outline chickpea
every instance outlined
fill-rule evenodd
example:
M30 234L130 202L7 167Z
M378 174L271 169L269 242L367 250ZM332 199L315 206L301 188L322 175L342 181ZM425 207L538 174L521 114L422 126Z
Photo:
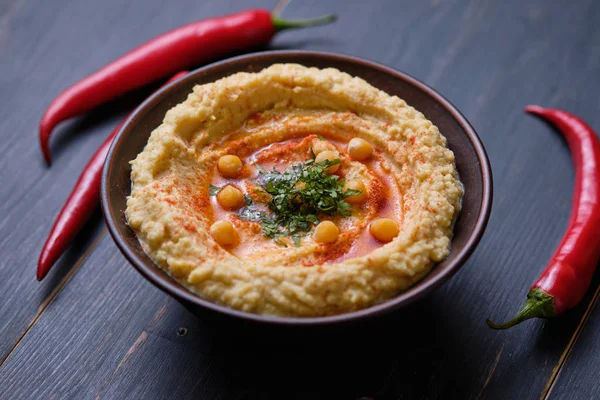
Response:
M367 198L367 190L363 181L359 179L355 180L346 181L344 187L344 192L347 190L358 190L362 192L357 195L350 196L345 199L345 201L351 204L357 204L364 203Z
M218 202L223 208L230 209L237 209L245 205L245 202L243 194L240 190L231 185L227 185L218 192L216 197Z
M315 162L318 163L327 160L333 161L334 160L341 160L341 157L338 152L329 150L325 150L318 154L315 158ZM336 164L329 167L329 173L332 174L336 172L339 168L341 164Z
M352 138L348 144L347 150L351 158L358 161L366 160L368 158L372 155L373 149L372 145L368 142L360 138Z
M316 242L323 243L331 243L336 241L339 235L339 230L337 226L333 222L329 221L323 221L317 225L313 233L313 237Z
M238 176L242 170L243 164L241 160L238 156L232 155L226 155L220 157L217 164L218 169L221 175L224 177L230 178Z
M399 234L399 228L397 224L394 220L387 218L381 218L373 221L370 226L370 234L378 240L382 242L389 242Z
M211 235L218 244L223 245L231 245L235 243L237 239L237 233L233 225L230 221L226 220L219 220L211 225L210 230Z
M324 151L328 150L332 151L336 150L335 146L329 142L325 140L318 139L314 139L311 143L311 147L313 151L314 154L317 155Z

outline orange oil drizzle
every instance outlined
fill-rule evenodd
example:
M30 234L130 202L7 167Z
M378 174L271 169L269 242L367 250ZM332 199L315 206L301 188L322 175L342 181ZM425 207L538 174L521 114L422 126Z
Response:
M311 135L304 138L294 139L272 144L253 153L244 159L244 177L239 179L223 178L216 169L212 176L212 185L223 187L227 185L233 185L245 193L253 179L259 174L254 164L258 162L266 171L275 168L279 171L283 171L294 163L303 161L309 158L310 154L307 150L307 142L317 135ZM285 251L286 249L276 243L272 239L264 237L258 224L242 220L236 216L235 211L223 209L218 203L215 196L211 196L210 202L215 220L226 219L230 220L237 228L240 238L239 243L234 247L226 249L237 257L244 259L260 258L260 255L275 251ZM375 155L363 163L383 184L383 197L375 204L377 218L390 218L402 223L402 197L394 177L384 172L380 164L381 153ZM344 253L340 255L338 251L324 251L323 263L336 263L352 258L363 256L383 245L371 236L367 224L352 240L351 246L343 245ZM345 152L347 143L326 136L327 141L335 145L340 151ZM294 247L290 240L289 250Z

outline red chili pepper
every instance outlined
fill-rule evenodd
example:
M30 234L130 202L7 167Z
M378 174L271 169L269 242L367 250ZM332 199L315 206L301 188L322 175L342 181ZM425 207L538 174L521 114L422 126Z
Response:
M60 257L89 218L99 203L100 181L104 162L112 141L127 119L126 117L110 134L95 153L85 167L76 184L59 214L45 243L39 258L36 277L38 281L42 280L56 261ZM181 78L190 72L183 71L178 73L168 80L165 85Z
M39 134L42 151L47 163L51 163L49 141L52 130L62 121L84 113L121 95L176 72L235 51L267 44L277 32L285 29L306 27L323 24L333 21L336 17L332 15L308 20L288 21L271 15L268 10L258 9L192 23L161 35L145 43L70 87L58 96L49 107L41 120Z
M576 171L574 193L570 220L567 230L544 272L531 288L524 307L513 319L501 324L496 324L487 320L488 325L495 329L507 329L527 319L538 317L553 317L578 304L589 286L600 256L600 142L595 132L581 119L567 112L556 109L547 109L537 106L527 106L525 111L543 118L555 126L564 136L571 151Z

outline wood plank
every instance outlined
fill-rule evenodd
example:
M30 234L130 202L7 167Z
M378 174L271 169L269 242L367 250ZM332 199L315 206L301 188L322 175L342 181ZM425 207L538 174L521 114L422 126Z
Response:
M55 285L53 289L39 306L35 315L29 324L17 339L10 350L6 352L6 353L0 361L0 368L4 363L5 361L15 348L19 345L21 340L29 331L37 321L38 319L48 306L56 297L64 287L71 279L86 259L88 255L92 252L99 243L100 239L108 232L104 228L97 236L94 240L79 257L69 270L64 275L60 281ZM93 236L85 230L81 234Z
M483 138L494 168L496 202L487 232L475 254L457 276L436 293L401 312L357 326L323 331L275 331L265 328L250 331L234 325L196 319L172 299L151 286L125 262L107 236L23 338L0 369L0 397L28 398L65 397L168 397L221 399L274 398L536 398L543 394L563 363L580 374L594 371L571 361L578 354L578 341L585 343L586 329L576 342L577 329L599 283L598 276L582 305L558 320L528 322L508 332L492 332L484 323L485 317L507 318L518 310L529 286L549 258L567 224L574 173L565 144L549 127L520 112L526 103L559 106L579 114L595 126L600 125L597 101L599 58L588 38L597 37L600 29L590 16L597 15L600 4L592 1L546 3L542 0L495 2L419 2L407 7L396 1L327 3L308 0L291 3L285 15L306 16L340 10L340 23L327 27L284 34L275 40L273 48L308 48L343 52L377 60L403 70L436 87L463 111ZM65 1L69 14L59 13L56 24L66 24L62 36L73 30L69 23L85 29L71 54L84 54L82 49L98 45L93 61L85 60L81 70L89 71L150 35L193 19L240 9L234 1L184 2L166 9L159 1L131 1L125 9L107 0L102 7ZM594 383L581 380L567 392L575 396L593 393ZM568 367L557 379L551 394L561 395ZM56 161L65 163L75 144L64 142L65 149ZM98 27L105 23L113 27L108 38L98 38ZM25 4L18 13L34 18L42 18ZM48 75L57 74L65 61L55 60ZM16 173L20 159L3 164ZM564 358L568 343L576 343L572 354ZM25 248L14 253L26 260ZM92 134L77 140L92 140ZM36 121L39 111L28 118ZM271 6L258 1L251 4Z
M502 336L490 333L476 314L481 310L465 308L466 299L452 301L453 293L465 288L445 289L399 313L353 327L318 331L252 329L197 319L172 299L154 288L121 258L109 237L105 236L87 263L44 314L0 370L0 393L15 398L60 398L68 396L79 398L124 396L130 398L287 398L292 391L299 398L370 397L440 398L457 397L533 398L537 396L561 351L561 342L567 339L579 315L573 314L542 329L540 325ZM519 363L520 369L510 368Z
M575 392L579 398L596 398L598 390L597 369L598 360L597 351L599 346L597 337L598 315L595 311L600 297L600 287L597 287L584 315L572 340L563 353L561 361L548 382L544 395L544 399L572 399Z
M6 293L0 306L0 364L55 294L55 288L63 286L71 268L80 261L86 250L103 226L99 211L46 279L40 284L34 279L37 260L52 223L67 197L82 169L99 145L125 115L151 92L153 88L147 88L124 97L85 116L65 123L57 128L52 143L54 162L51 168L45 167L39 147L37 135L38 123L45 109L55 96L74 82L139 44L140 38L134 32L147 39L163 31L194 19L192 15L179 11L177 20L157 2L123 12L123 3L115 0L112 5L102 2L84 3L72 0L64 0L60 3L35 0L18 0L0 5L0 99L3 105L0 109L1 154L0 161L0 248L5 249L0 262L0 293ZM145 27L144 31L131 24L133 14ZM202 9L195 1L180 4L185 9L192 7ZM120 29L100 29L112 25Z
M21 0L3 3L0 9L0 128L1 135L0 148L0 247L3 251L0 260L0 291L3 300L0 305L0 364L11 349L56 293L56 288L64 285L70 277L69 272L76 263L82 261L85 251L102 227L99 210L46 280L39 284L35 279L35 270L38 256L52 222L86 162L123 113L124 103L100 111L87 118L60 128L53 145L56 157L54 166L49 170L43 163L37 137L37 125L41 115L51 98L70 83L78 67L81 74L90 67L93 55L79 62L65 62L73 51L84 53L74 44L80 38L70 33L65 22L70 16L56 12L56 5L46 2Z

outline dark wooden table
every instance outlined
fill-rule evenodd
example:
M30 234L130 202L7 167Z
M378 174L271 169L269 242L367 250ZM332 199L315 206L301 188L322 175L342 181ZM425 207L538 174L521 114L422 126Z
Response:
M273 331L265 327L254 332L195 318L179 304L144 280L125 260L107 234L99 211L44 282L34 280L37 257L52 222L85 163L107 134L149 91L145 89L61 126L52 143L53 168L44 166L37 141L37 124L46 106L62 89L145 40L187 22L252 6L272 8L275 0L232 1L162 0L5 0L0 3L0 234L0 399L90 398L321 399L409 399L413 398L570 399L597 399L600 383L600 313L596 312L599 275L581 304L559 320L527 322L507 332L493 332L484 323L485 317L506 318L519 310L528 288L549 258L567 224L573 181L573 171L567 146L551 128L521 111L524 105L532 103L569 109L600 130L600 2L594 0L468 1L337 1L297 0L286 8L285 16L305 17L337 11L341 19L331 26L281 34L269 48L319 49L361 56L405 71L437 89L461 109L482 137L493 166L495 185L494 207L488 229L478 249L459 273L439 291L401 312L358 326L318 331Z

